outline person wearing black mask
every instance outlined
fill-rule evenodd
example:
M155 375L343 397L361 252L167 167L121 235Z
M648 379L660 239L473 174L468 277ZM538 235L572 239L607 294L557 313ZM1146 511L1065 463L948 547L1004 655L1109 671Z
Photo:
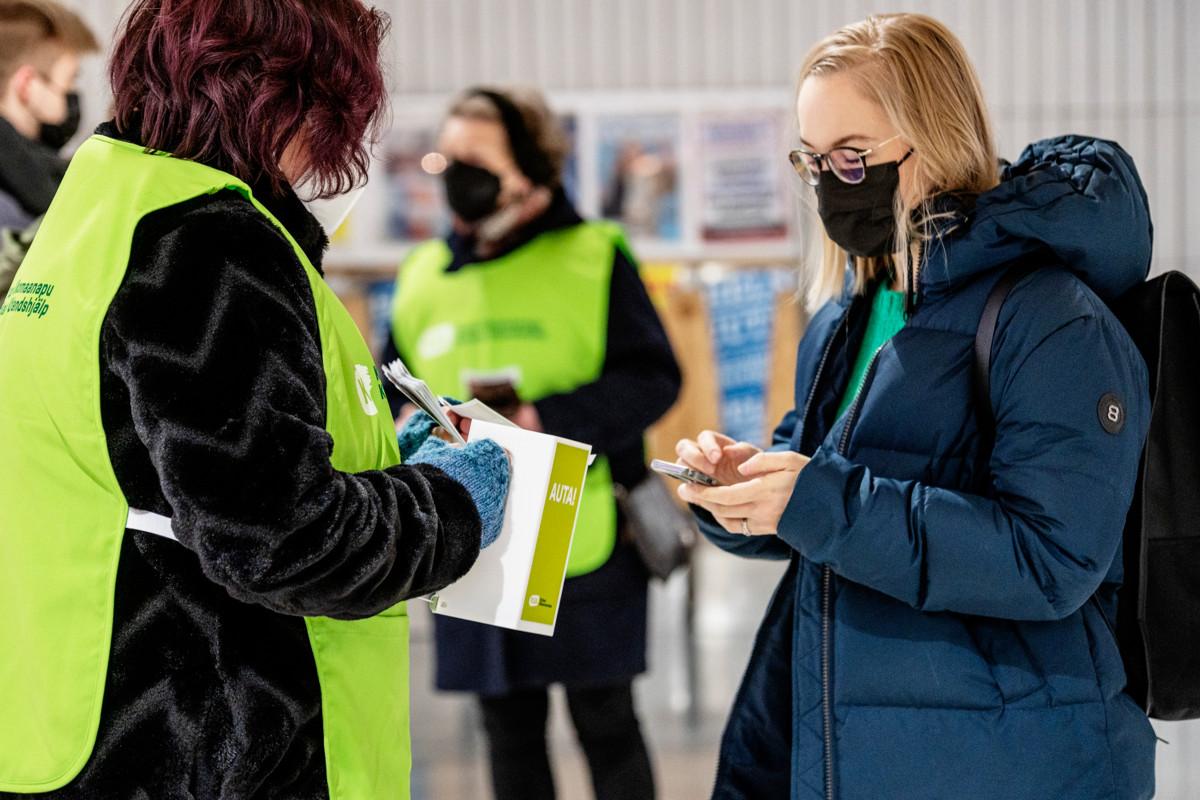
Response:
M521 426L588 443L599 456L587 477L554 636L549 638L436 616L437 688L479 695L490 752L494 791L498 800L545 800L555 795L546 742L549 685L562 684L598 799L647 800L655 795L651 765L634 706L631 681L646 668L647 573L630 544L621 540L614 486L633 487L646 476L642 436L675 402L682 380L673 352L620 229L611 223L583 221L560 186L567 142L558 124L537 93L475 89L458 98L442 127L437 157L425 159L428 167L441 167L454 227L448 238L419 246L400 268L391 339L385 359L400 357L440 395L477 397ZM392 408L401 410L403 399L393 396Z
M734 555L787 563L762 621L721 741L712 799L921 798L925 800L1149 800L1154 794L1156 733L1130 693L1114 622L1127 613L1118 594L1124 571L1121 545L1151 411L1146 362L1110 305L1143 283L1150 267L1153 234L1149 202L1132 157L1114 142L1072 134L1032 142L1012 163L1000 162L979 78L961 42L944 24L923 14L874 14L818 41L804 61L794 107L799 146L787 155L800 180L812 188L823 227L824 257L806 264L812 312L796 356L794 407L782 419L767 451L712 430L677 443L680 463L714 478L719 486L679 485L710 542Z
M0 299L6 291L12 275L32 237L27 230L47 211L67 166L58 153L76 133L80 122L80 100L74 88L82 56L99 50L98 40L79 16L51 0L0 0Z

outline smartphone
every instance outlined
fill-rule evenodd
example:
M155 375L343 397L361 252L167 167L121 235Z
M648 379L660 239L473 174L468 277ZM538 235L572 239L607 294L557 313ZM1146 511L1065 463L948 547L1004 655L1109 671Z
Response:
M650 465L651 469L660 474L688 483L704 486L713 487L721 485L717 480L706 474L675 463L654 459Z

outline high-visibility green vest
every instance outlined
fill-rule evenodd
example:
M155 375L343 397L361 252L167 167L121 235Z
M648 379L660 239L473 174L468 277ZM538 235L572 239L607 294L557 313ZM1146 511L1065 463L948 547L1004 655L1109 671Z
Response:
M186 160L145 153L140 147L95 136L80 148L0 311L0 791L41 794L68 784L90 760L97 734L109 659L117 565L127 524L137 527L110 463L100 409L100 336L104 317L124 277L136 224L151 212L228 189L241 193L288 238L309 279L320 329L326 385L326 427L333 440L332 466L346 473L385 468L399 463L393 423L370 352L350 317L287 230L254 197L246 184L230 175ZM325 752L330 793L334 800L409 797L408 617L403 605L362 621L305 620L321 688Z
M398 349L411 363L407 366L439 395L467 398L472 376L510 375L522 401L533 402L592 383L601 375L606 355L609 302L615 248L626 246L620 228L608 222L589 222L546 233L504 256L447 273L452 256L444 241L430 241L418 247L401 266L394 303L392 333ZM610 558L616 539L616 510L609 462L601 456L588 471L566 575L575 577L596 570Z

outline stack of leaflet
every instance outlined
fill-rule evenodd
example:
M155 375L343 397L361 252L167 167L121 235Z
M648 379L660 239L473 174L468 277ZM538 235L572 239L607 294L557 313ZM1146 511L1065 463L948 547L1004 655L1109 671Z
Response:
M434 395L425 382L415 377L400 359L396 359L383 366L383 373L394 386L415 406L426 413L459 444L464 444L465 440L444 411L450 407L448 403Z

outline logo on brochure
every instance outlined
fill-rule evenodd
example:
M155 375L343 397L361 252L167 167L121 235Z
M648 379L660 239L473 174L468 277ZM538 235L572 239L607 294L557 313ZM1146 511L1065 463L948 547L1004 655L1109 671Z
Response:
M378 414L378 408L373 397L374 389L373 373L370 367L363 365L355 365L354 376L355 385L359 401L365 413L372 418Z

